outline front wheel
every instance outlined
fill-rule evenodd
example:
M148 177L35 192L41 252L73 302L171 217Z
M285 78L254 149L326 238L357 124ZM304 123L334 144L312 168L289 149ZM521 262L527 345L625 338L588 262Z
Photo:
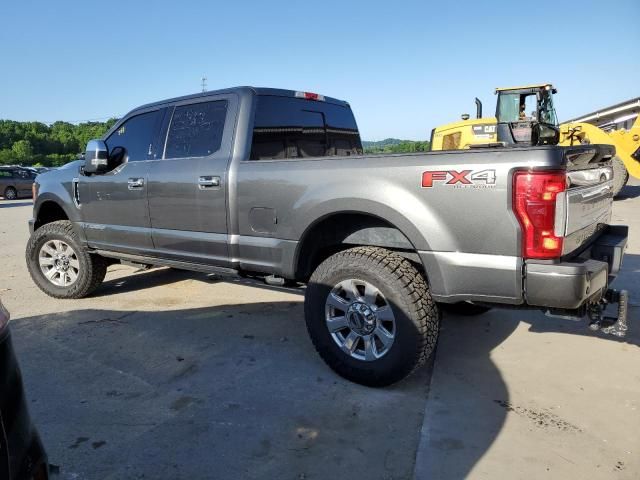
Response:
M306 289L305 302L305 318L310 337L319 354L331 368L346 379L369 386L386 386L405 378L427 360L434 350L438 334L440 315L424 277L406 259L391 251L374 247L357 247L332 255L315 270Z
M81 245L70 221L56 221L43 226L34 232L27 245L26 252L26 259L29 272L36 285L45 293L55 298L82 298L93 292L102 282L106 274L107 262L104 258L88 253Z
M17 190L13 187L7 187L4 192L4 196L5 200L13 200L17 199Z

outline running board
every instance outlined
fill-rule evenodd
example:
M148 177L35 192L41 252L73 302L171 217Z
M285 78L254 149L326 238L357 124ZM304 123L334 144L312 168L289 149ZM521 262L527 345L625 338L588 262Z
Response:
M112 258L140 265L144 265L163 266L192 271L229 276L239 276L239 271L235 269L216 266L161 258L125 253L101 250L93 250L92 252L104 257Z

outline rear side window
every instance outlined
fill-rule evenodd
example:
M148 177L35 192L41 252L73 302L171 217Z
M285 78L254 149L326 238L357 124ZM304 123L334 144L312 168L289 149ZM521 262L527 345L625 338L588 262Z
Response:
M204 157L215 153L221 146L228 101L212 101L180 106L175 108L168 132L165 154L165 158Z
M264 95L257 98L250 160L297 158L308 158L328 156L345 156L362 154L362 146L356 123L351 110L348 106L298 98Z
M0 170L0 178L13 178L13 173L9 171L5 170Z

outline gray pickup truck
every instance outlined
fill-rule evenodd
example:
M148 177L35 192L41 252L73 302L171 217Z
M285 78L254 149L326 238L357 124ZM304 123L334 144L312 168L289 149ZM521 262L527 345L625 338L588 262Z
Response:
M102 139L89 141L84 161L38 176L34 189L36 197L26 258L33 281L46 293L57 298L86 297L100 285L110 263L125 262L261 278L269 283L305 286L305 316L310 336L321 357L337 372L352 381L375 386L386 385L404 378L427 359L435 347L442 308L475 315L497 306L540 309L563 318L590 319L591 327L622 336L626 329L626 294L608 288L619 269L627 240L627 226L610 226L612 203L612 149L606 146L502 148L394 155L364 155L355 119L347 102L308 92L242 87L176 98L142 106L126 114ZM607 304L618 305L616 316L604 316Z

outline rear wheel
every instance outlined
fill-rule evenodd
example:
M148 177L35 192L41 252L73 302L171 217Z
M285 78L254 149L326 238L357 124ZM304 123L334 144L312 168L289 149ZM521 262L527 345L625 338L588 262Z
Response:
M613 173L613 194L614 198L618 196L626 184L629 178L628 172L623 162L619 157L615 156L612 161Z
M385 386L401 380L426 361L433 351L437 340L439 324L439 311L431 296L425 278L406 259L388 250L372 247L357 247L334 254L323 262L314 272L306 289L305 314L308 331L318 353L332 369L345 378L358 383L371 386Z
M17 190L13 187L7 187L4 192L4 196L5 200L13 200L17 199Z
M57 221L45 225L34 232L27 245L26 252L26 258L28 269L33 280L42 291L55 298L82 298L93 292L104 280L108 263L105 259L99 256L90 254L82 247L74 231L72 223L68 221Z

